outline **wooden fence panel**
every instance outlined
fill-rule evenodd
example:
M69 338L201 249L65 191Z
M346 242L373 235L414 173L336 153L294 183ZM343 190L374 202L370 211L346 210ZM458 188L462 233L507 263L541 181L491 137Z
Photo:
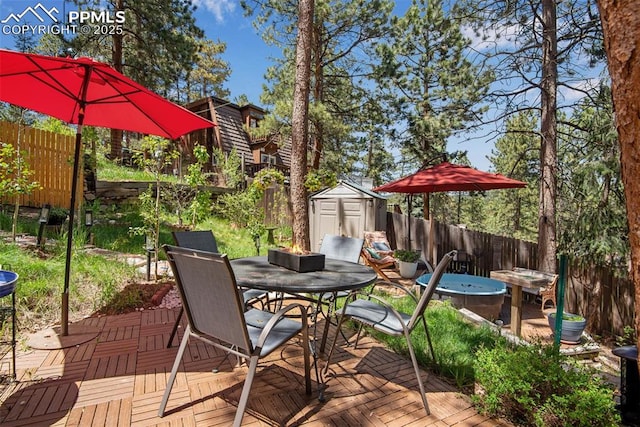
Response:
M75 136L68 136L24 126L21 130L19 124L8 122L0 122L0 141L18 147L18 134L20 130L20 150L27 153L26 159L31 170L35 172L32 179L40 184L40 188L33 191L30 195L22 196L19 201L22 206L39 207L47 203L53 206L68 208L70 199L73 170L73 161L75 141ZM77 200L82 201L83 187L81 179L77 191ZM13 203L13 200L2 200L3 203ZM82 166L79 171L82 173Z
M609 270L592 267L582 267L578 261L568 263L567 280L565 291L565 311L584 314L589 322L589 331L596 334L623 335L625 326L633 326L635 317L634 300L634 286L630 279L617 277ZM439 223L435 220L432 228L427 220L411 217L412 248L426 250L430 231L433 230L436 253L436 259L440 259L444 254L454 249L465 250L472 260L470 274L488 277L490 271L518 267L536 269L538 260L537 243L524 241ZM390 243L400 249L406 248L407 237L406 216L396 213L388 212L387 227Z

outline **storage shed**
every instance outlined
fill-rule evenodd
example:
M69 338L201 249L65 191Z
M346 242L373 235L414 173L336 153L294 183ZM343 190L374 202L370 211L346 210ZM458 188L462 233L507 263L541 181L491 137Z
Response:
M319 250L322 238L326 234L343 235L349 237L364 238L364 231L386 230L387 206L386 198L370 190L346 181L340 181L335 187L319 191L311 196L309 209L311 250L315 251Z

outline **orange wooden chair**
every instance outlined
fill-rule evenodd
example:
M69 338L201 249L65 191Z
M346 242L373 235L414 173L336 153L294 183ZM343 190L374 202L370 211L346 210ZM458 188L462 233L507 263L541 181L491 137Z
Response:
M391 267L395 268L396 264L396 259L392 256L393 252L388 241L385 231L365 231L364 235L365 245L362 250L362 254L365 264L374 269L378 275L378 276L387 281L390 281L389 277L384 273L383 269Z
M558 278L559 277L556 273L553 277L552 281L545 287L540 289L541 305L541 309L543 310L545 309L545 305L548 301L552 302L554 307L557 307L556 290Z

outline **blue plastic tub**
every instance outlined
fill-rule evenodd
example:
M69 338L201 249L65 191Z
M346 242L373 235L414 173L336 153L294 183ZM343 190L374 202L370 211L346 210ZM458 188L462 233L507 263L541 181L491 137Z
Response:
M506 292L506 286L503 282L493 279L484 277L465 274L444 274L441 279L435 291L438 295L450 298L454 306L458 308L465 308L489 320L496 320L499 316ZM416 280L419 285L426 286L431 278L431 274L426 274L421 276Z

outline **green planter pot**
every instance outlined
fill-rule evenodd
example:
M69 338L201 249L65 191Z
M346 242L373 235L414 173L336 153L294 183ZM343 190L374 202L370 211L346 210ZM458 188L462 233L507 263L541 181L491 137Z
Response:
M586 319L582 316L576 314L564 313L562 323L562 330L560 339L562 343L569 344L576 344L580 343L581 337L586 325ZM547 314L549 326L554 334L556 333L555 329L556 315L555 311Z

